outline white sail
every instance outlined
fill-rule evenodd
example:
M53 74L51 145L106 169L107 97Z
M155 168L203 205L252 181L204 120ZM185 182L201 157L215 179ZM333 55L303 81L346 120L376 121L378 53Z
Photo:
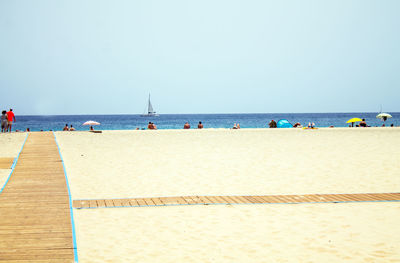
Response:
M149 94L148 108L148 114L150 114L155 113L152 106L150 99L150 95Z
M155 117L159 116L154 110L152 106L150 98L150 93L149 96L147 108L147 113L146 113L140 116L145 117Z

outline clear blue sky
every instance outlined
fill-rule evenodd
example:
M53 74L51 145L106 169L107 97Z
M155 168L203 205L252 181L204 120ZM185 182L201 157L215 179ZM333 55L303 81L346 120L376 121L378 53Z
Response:
M155 109L160 113L260 113L293 112L376 112L382 103L384 111L400 111L400 0L303 0L204 0L200 1L182 0L89 0L85 1L77 0L0 0L0 109L13 107L16 114L142 114L150 91Z

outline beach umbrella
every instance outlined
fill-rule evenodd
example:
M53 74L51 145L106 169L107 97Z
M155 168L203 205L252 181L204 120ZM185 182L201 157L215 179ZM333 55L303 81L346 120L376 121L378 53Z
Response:
M349 120L345 123L351 123L352 125L353 128L354 122L360 122L363 120L359 118L353 118Z
M90 130L93 130L93 127L92 126L96 125L100 125L100 123L95 121L90 121L92 120L88 121L87 121L81 125L88 125L89 126L90 124Z
M88 125L92 126L96 125L100 125L100 123L95 121L93 121L89 120L91 121L87 121L81 125Z
M379 113L376 117L376 118L381 119L384 121L386 121L386 119L391 118L393 117L389 114L387 113Z

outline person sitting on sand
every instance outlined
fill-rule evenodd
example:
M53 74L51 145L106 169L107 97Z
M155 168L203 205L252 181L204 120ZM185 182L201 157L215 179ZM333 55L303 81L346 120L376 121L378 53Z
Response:
M184 125L184 129L190 129L190 125L187 121Z
M241 124L237 123L237 129L240 129L240 125Z
M363 120L359 123L359 127L367 127L367 125L365 121L365 119L361 119Z
M277 124L274 120L271 120L270 124L269 122L269 128L277 128Z
M67 123L63 129L63 131L69 131L69 128Z
M90 131L94 131L94 130L93 126L90 126Z
M294 124L293 127L294 128L300 128L303 126L298 122Z
M235 122L232 128L233 129L238 129L237 126L237 124Z
M75 127L74 129L73 125L70 125L70 129L68 130L73 131L75 131Z
M198 129L203 129L203 125L201 121L199 121L198 125Z
M153 130L157 129L154 123L150 122L149 121L148 128L149 130Z
M313 129L314 127L315 129L315 123L313 123L309 122L308 127L309 128Z

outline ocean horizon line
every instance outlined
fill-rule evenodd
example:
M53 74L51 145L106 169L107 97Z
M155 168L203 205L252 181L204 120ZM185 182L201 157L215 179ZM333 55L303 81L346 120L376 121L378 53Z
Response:
M379 113L378 111L366 112L368 111L363 112L361 111L359 112L278 112L256 113L157 113L158 115L162 115L166 116L171 115L261 115L280 114L278 115L287 114L353 114L351 113L357 114L361 114L363 113L368 114ZM116 116L125 115L134 116L149 117L156 118L159 116L141 116L144 114L121 113L103 114L97 113L93 114L87 113L89 114L83 114L20 114L16 115L27 117L32 116L46 116L50 117L55 116ZM400 111L383 111L390 113L400 113Z

